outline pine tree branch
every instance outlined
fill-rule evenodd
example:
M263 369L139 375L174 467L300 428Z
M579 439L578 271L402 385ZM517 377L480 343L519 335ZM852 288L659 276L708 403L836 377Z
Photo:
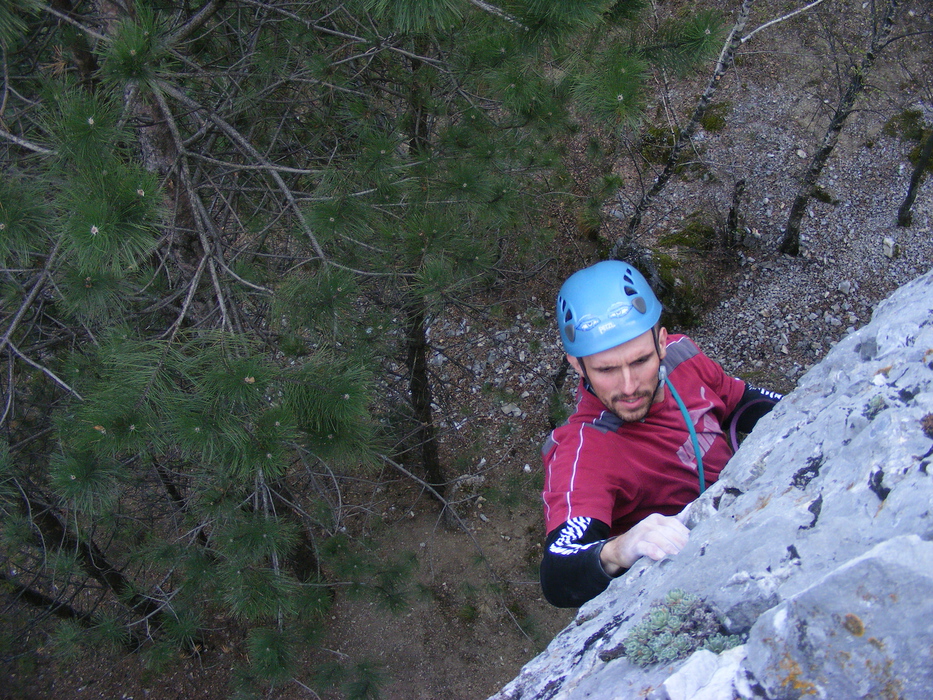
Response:
M32 606L44 609L51 614L63 619L78 621L83 627L91 627L95 621L92 616L77 610L63 601L52 598L15 580L0 569L0 581L11 588L10 592L15 598Z
M507 13L499 7L483 1L484 0L469 0L470 4L484 11L499 17L511 23L524 30L528 28L520 22L517 18Z
M219 280L217 274L213 256L208 256L208 267L218 303L221 311L221 327L233 332L232 323L228 311L225 296Z
M47 5L43 6L39 6L39 8L65 22L75 27L85 34L99 41L109 41L107 37L82 24L65 13L59 11Z
M5 393L4 409L2 415L0 415L0 425L5 425L8 417L13 406L14 391L13 390L15 378L14 379L13 362L7 363L7 371L8 375L7 380L7 385L10 390Z
M213 247L207 237L206 228L210 228L216 239L217 233L213 226L213 222L195 188L188 165L183 141L175 119L162 93L158 88L153 91L174 140L176 149L178 153L178 169L191 205L194 210L197 232L205 255L202 262L206 260L222 315L221 326L231 328L224 293L217 276L213 258ZM196 283L190 289L191 294L196 288ZM172 333L173 338L178 327L173 325L175 329ZM190 300L190 295L186 302L185 311ZM199 264L199 270L203 272L203 267Z
M309 239L315 252L321 260L327 261L327 257L313 232L308 225L298 205L293 193L270 162L259 152L250 143L241 133L212 110L208 109L173 86L163 81L159 81L159 88L186 107L202 114L229 137L253 159L264 166L286 199L304 233ZM178 144L183 150L183 143Z
M86 542L69 532L50 504L41 502L27 495L27 503L31 519L43 538L55 543L65 550L74 552L81 567L92 577L113 593L115 597L137 613L145 617L165 615L164 605L144 595L134 592L134 585L124 574L106 559L103 553L93 541Z
M274 294L273 290L251 282L241 277L231 270L229 266L222 260L218 259L217 263L224 271L243 285L264 293L270 295Z
M309 29L326 35L344 39L354 43L359 43L369 46L373 43L372 39L335 30L324 26L281 8L259 0L240 0L242 4L255 6L275 12L301 23ZM417 54L390 43L394 36L380 37L377 48L390 51L414 60L421 61L448 73L447 64L436 59Z
M256 165L235 163L218 159L199 153L188 151L187 155L194 160L198 160L227 168L232 171L259 171L266 172L272 170L283 173L303 175L319 175L327 172L326 170L318 169L307 169L295 168L271 164Z
M227 0L211 0L202 7L176 31L163 37L163 41L167 46L172 47L186 40L196 31L200 28L225 4Z
M179 330L188 312L207 262L208 256L206 252L202 257L192 279L189 283L188 292L182 306L180 313L170 327L164 332L158 336L160 339L168 337L169 341L173 341Z

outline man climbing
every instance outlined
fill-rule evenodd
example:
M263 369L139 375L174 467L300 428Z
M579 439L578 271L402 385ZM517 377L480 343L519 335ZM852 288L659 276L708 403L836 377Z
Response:
M654 560L682 551L690 532L676 516L710 484L714 482L734 451L726 433L747 432L781 397L729 376L686 336L670 334L660 325L661 305L643 275L622 261L604 261L575 273L564 282L557 299L557 322L568 360L581 378L577 408L567 423L553 431L543 450L545 470L544 499L547 536L540 574L544 596L557 607L576 607L596 596L644 555Z

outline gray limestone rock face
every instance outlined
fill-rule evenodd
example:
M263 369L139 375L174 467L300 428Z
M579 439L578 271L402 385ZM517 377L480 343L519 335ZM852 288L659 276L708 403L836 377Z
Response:
M933 544L913 534L892 538L836 569L810 587L765 613L753 628L746 649L745 666L770 698L818 697L928 699L933 689Z
M915 698L933 696L933 270L895 292L877 308L870 324L844 338L756 428L707 492L689 508L690 543L679 555L656 562L643 560L578 612L577 618L493 698L503 700L567 698L681 700ZM703 598L727 631L748 641L718 656L703 650L686 659L642 668L625 659L622 642L652 606L674 588Z

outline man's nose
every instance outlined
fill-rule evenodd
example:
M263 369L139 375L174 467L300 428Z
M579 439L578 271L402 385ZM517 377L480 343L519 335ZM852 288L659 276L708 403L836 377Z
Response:
M635 393L637 389L637 382L634 373L628 368L622 368L621 373L621 389L623 394L629 396Z

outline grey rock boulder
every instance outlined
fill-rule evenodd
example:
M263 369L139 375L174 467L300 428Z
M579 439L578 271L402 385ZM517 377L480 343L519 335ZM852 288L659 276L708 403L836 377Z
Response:
M929 698L933 688L933 544L913 534L890 539L840 567L805 590L765 613L753 628L746 650L745 666L769 697L908 698Z

